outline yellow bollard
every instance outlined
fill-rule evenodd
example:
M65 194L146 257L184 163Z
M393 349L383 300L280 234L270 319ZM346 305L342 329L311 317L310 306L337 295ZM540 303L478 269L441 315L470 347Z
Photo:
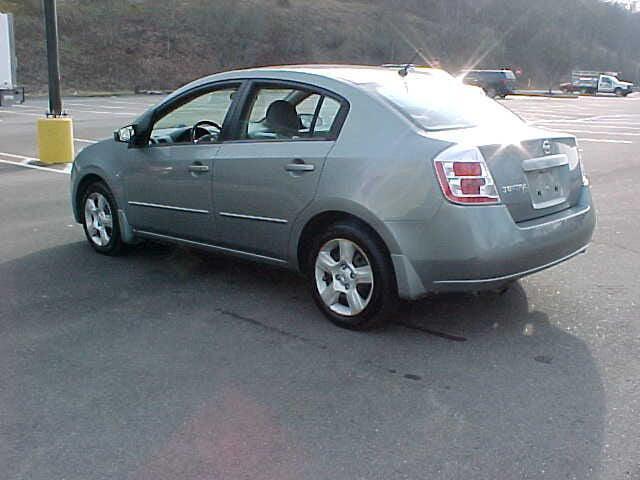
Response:
M74 159L73 125L71 118L44 118L37 121L38 152L40 161L47 164L64 163L72 163Z

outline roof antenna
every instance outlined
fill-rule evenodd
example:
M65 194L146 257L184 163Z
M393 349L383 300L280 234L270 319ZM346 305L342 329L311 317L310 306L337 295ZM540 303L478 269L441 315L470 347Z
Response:
M413 62L415 61L419 54L417 50L416 50L410 62L404 65L398 72L399 75L403 78L407 76L408 74L409 68L414 67Z

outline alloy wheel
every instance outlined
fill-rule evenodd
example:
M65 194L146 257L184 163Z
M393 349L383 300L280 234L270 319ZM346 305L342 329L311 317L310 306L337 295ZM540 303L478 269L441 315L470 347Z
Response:
M331 240L324 244L318 252L315 263L315 275L316 287L323 302L333 312L343 316L355 316L363 312L370 302L373 294L374 276L370 261L364 251L355 243L350 240L341 238Z
M94 244L100 247L104 247L108 245L113 234L113 219L111 207L106 197L102 194L98 192L92 192L86 199L84 213L86 229L91 240Z

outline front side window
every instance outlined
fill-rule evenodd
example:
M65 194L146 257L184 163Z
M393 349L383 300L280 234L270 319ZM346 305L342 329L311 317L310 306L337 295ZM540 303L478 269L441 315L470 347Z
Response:
M299 140L313 138L329 138L335 121L341 106L340 102L321 93L305 89L274 86L263 86L255 89L240 120L240 130L239 139L246 140Z
M157 121L153 128L151 136L151 143L162 144L169 143L177 144L182 143L212 143L218 141L226 115L232 104L237 88L234 86L208 92L199 96L176 108Z

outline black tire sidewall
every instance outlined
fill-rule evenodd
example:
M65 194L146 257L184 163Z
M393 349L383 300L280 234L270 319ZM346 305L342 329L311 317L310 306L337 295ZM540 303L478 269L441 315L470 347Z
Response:
M329 320L340 327L355 330L366 330L380 326L385 322L393 311L396 304L397 294L395 283L395 277L391 262L384 248L376 238L365 228L356 223L346 222L333 225L314 239L309 257L307 270L313 297L318 306ZM357 244L365 253L371 265L374 277L374 284L372 297L366 308L359 314L352 317L342 316L329 309L321 298L316 285L315 272L315 261L320 248L331 240L340 238L349 240Z
M118 206L109 188L103 182L97 182L88 186L84 191L81 197L80 214L82 224L87 240L93 249L100 253L108 255L117 255L122 249L122 243L118 219ZM111 211L113 224L112 233L110 240L106 246L98 246L92 241L86 226L85 217L85 206L87 198L93 193L101 193L107 200Z

